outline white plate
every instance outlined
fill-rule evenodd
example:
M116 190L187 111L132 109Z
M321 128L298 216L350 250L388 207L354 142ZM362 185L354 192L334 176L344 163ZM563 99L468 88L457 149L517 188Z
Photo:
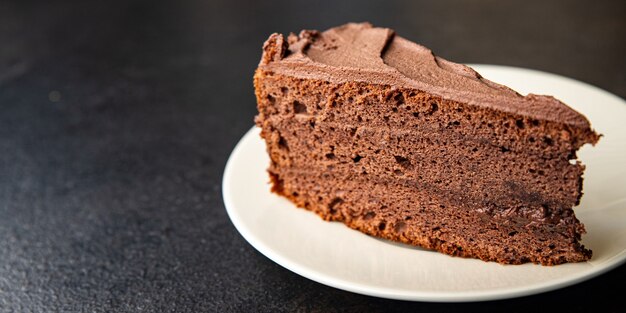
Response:
M232 153L226 167L223 180L223 196L228 213L234 225L249 243L273 261L298 274L323 284L361 294L394 299L445 302L493 300L533 294L571 285L603 273L623 263L626 258L626 128L626 102L603 90L568 78L532 70L490 65L473 65L475 69L488 79L507 85L523 94L530 92L553 95L588 117L593 127L604 136L596 147L584 146L578 155L586 165L583 202L574 210L589 233L583 236L583 243L593 250L593 258L588 262L547 267L532 264L507 265L455 257L374 238L348 228L341 223L324 221L311 212L297 208L288 201L269 192L268 176L265 170L269 163L264 144L255 128L251 129L241 140Z

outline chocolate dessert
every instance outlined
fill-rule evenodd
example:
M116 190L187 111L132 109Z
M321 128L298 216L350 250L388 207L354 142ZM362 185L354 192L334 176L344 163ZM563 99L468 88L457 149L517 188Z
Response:
M584 166L576 159L576 151L585 143L595 144L600 137L591 128L586 118L553 97L530 94L523 96L508 88L485 79L469 67L437 57L428 49L396 35L393 30L364 24L343 25L323 32L303 31L298 35L272 34L264 44L262 58L254 77L258 111L256 122L266 143L271 162L268 170L274 192L330 221L338 221L370 235L419 246L452 255L510 264L530 262L548 265L589 260L592 252L579 243L585 229L571 210L581 199Z

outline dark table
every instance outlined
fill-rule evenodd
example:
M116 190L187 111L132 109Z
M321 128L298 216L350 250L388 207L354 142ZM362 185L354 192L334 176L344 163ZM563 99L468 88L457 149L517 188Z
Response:
M78 311L83 312L275 312L280 311L347 312L392 311L534 312L545 303L561 304L568 312L591 311L604 305L604 312L623 311L623 287L626 276L626 266L580 284L544 294L503 301L462 304L412 303L368 297L327 287L292 273L260 254L241 237L227 217L221 195L221 178L228 155L241 136L252 126L256 108L251 78L260 56L261 45L271 32L296 32L303 28L323 29L350 21L366 21L396 29L402 35L432 48L442 56L459 62L500 64L537 69L572 77L626 97L626 2L622 1L366 1L317 3L313 1L104 1L89 3L82 1L0 1L0 312Z

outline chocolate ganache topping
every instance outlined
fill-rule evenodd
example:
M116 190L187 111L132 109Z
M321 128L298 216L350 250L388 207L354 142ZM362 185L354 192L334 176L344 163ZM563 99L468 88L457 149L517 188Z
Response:
M446 99L499 110L533 118L563 123L578 127L590 127L586 118L553 97L533 94L523 96L505 86L489 81L468 66L451 62L437 56L429 49L398 36L391 29L374 27L368 23L349 23L323 32L303 30L299 35L290 34L286 43L282 35L273 34L264 45L264 53L259 68L280 74L309 79L317 79L340 83L355 81L390 86L398 88L412 88L433 94Z

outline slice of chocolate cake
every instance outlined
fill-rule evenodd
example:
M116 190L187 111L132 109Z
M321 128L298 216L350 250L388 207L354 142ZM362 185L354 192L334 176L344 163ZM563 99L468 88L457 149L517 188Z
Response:
M302 31L298 36L273 34L264 45L262 59L253 79L259 111L256 121L266 142L271 161L269 171L273 191L330 221L340 221L367 234L432 249L452 255L513 264L532 262L548 265L589 260L592 253L578 242L585 229L571 210L581 200L583 165L576 160L576 150L585 143L595 144L599 137L591 128L586 118L552 97L534 95L522 96L507 87L490 82L468 67L439 58L428 49L395 35L394 31L365 24L347 24L324 32Z

